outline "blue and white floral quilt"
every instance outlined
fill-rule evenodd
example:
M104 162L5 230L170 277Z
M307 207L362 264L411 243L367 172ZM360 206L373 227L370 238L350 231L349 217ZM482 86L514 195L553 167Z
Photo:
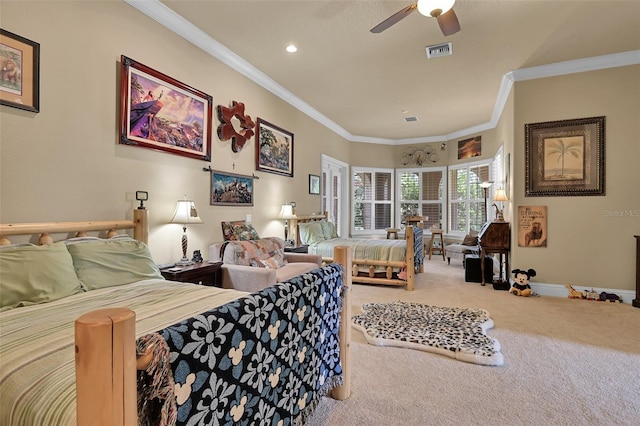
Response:
M177 423L187 425L216 425L228 424L251 425L285 425L303 423L320 399L332 388L342 383L342 369L339 356L339 331L342 283L342 267L335 263L233 301L159 331L169 347L169 357L176 386L177 412Z

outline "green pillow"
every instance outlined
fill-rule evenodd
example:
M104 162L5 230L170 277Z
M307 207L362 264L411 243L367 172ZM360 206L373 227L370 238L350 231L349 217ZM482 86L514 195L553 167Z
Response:
M321 224L323 232L325 239L331 239L338 238L338 236L337 231L335 226L332 222L328 222L328 221L323 220L319 222Z
M314 222L302 223L298 225L298 232L300 233L300 237L301 243L305 245L309 245L326 240L321 223L316 221Z
M63 242L42 246L18 246L0 250L0 310L54 301L70 295L82 292L83 290L74 269L72 259Z
M104 240L84 242L70 244L66 247L71 255L77 276L84 286L89 290L122 285L146 279L164 279L152 259L148 248L145 244L135 240L120 240Z

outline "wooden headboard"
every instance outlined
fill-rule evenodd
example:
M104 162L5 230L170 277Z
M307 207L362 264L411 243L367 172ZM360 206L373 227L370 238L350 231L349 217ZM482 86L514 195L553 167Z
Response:
M289 223L290 237L295 242L295 246L300 246L301 242L298 230L298 223L305 223L323 220L328 220L328 212L324 212L324 214L315 214L303 216L296 216L295 218L289 219Z
M133 237L141 242L148 243L148 211L143 209L137 209L133 211L133 220L127 221L123 220L105 221L75 222L55 222L33 223L0 224L0 245L8 245L12 242L7 238L8 236L40 234L38 241L39 244L51 244L53 240L50 234L57 233L76 233L75 236L87 236L86 232L93 231L107 231L107 238L116 234L116 230L123 229L133 229Z

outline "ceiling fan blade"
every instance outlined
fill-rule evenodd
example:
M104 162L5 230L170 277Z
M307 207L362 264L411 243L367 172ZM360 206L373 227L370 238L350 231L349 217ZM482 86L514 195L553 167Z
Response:
M447 36L457 33L461 28L457 17L453 9L451 9L445 13L438 16L437 19L439 25L444 35Z
M413 4L403 9L386 19L376 26L370 30L373 33L379 33L387 29L398 22L403 19L417 9L417 4Z

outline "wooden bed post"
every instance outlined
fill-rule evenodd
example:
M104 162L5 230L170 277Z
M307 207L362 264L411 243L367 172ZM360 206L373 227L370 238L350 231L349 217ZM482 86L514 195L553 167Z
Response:
M75 342L77 425L129 425L134 426L138 425L137 412L136 355L135 342L135 313L128 308L113 308L90 312L77 319L75 323Z
M407 226L405 230L406 250L406 258L407 288L406 286L407 291L413 291L415 282L415 250L414 237L413 226Z
M351 389L351 358L350 353L351 331L351 298L352 278L351 274L352 266L352 256L350 247L343 246L339 246L334 248L334 260L338 263L343 266L344 271L343 276L343 284L346 288L342 302L341 322L339 331L340 345L340 355L344 379L342 385L333 389L331 394L334 399L339 400L344 400L350 397Z
M148 210L144 209L137 209L133 211L134 230L133 228L133 238L146 244L148 244L148 236L149 226L148 228L149 215Z

